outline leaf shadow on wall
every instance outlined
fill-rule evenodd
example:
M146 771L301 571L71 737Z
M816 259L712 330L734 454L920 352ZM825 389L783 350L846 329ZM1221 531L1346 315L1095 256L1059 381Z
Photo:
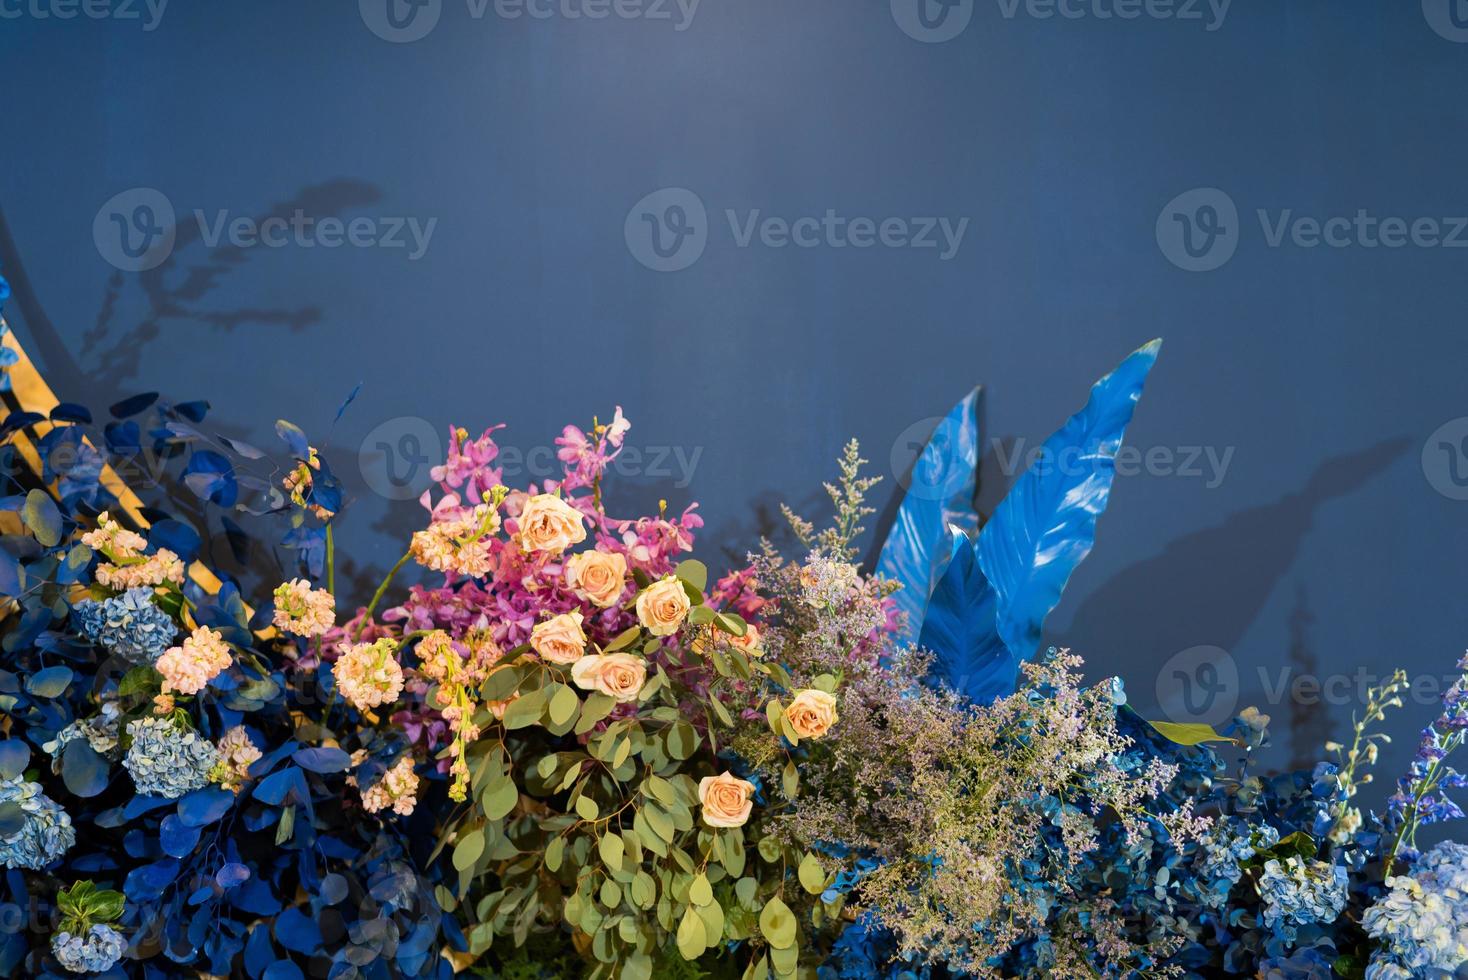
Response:
M1122 660L1103 669L1156 667L1178 652L1204 644L1234 651L1298 556L1304 539L1322 505L1355 492L1389 468L1412 444L1407 437L1394 437L1357 451L1324 459L1303 487L1272 503L1236 511L1217 525L1174 539L1161 552L1130 565L1095 587L1080 604L1065 628L1046 631L1057 646L1071 646L1100 665L1109 652ZM1278 655L1282 661L1288 652L1283 637Z

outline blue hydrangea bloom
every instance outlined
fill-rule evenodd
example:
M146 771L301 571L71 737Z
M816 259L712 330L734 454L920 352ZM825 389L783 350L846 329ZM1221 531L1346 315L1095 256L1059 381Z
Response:
M134 664L153 664L172 643L177 634L177 628L170 616L152 602L152 589L139 587L100 602L88 599L77 603L72 612L72 621L80 633L92 642L101 644L114 654Z
M1348 876L1345 867L1293 856L1283 861L1272 859L1265 864L1259 883L1259 891L1264 904L1262 917L1264 924L1274 931L1275 938L1286 945L1295 944L1298 927L1333 923L1340 915L1348 901Z
M1363 915L1362 924L1368 933L1381 942L1381 948L1373 958L1368 980L1393 980L1397 977L1450 977L1468 961L1468 875L1468 846L1446 842L1425 853L1409 874L1388 878L1389 891Z
M122 763L131 775L140 794L177 798L208 785L210 771L219 759L217 747L196 732L180 730L169 718L143 718L129 723L127 730L133 740Z
M0 806L19 804L24 823L19 830L7 837L0 837L0 863L9 868L41 870L60 858L75 842L76 836L70 817L63 808L44 795L39 784L26 781L20 776L0 781Z
M1333 958L1314 948L1302 949L1291 956L1266 960L1261 965L1259 975L1260 980L1333 980L1335 975L1332 969Z
M1269 825L1251 825L1235 818L1219 820L1210 836L1202 845L1195 859L1196 876L1189 881L1189 889L1202 904L1214 908L1220 908L1226 903L1229 893L1242 877L1242 864L1251 858L1260 850L1266 850L1278 843L1279 834Z
M74 973L98 973L108 971L121 959L126 945L122 936L110 926L103 924L93 924L85 936L61 932L54 935L52 941L53 953L64 968Z

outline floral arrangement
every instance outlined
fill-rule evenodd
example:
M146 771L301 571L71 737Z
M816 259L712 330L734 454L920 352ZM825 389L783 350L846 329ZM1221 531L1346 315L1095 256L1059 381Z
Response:
M1468 732L1468 664L1383 813L1360 806L1403 675L1372 692L1351 735L1310 773L1254 772L1268 718L1248 710L1222 730L1146 722L1129 707L1119 679L1083 680L1080 656L1042 646L1042 622L1092 543L1126 425L1158 349L1150 344L1097 384L1087 405L1046 443L1047 454L1079 449L1089 468L1033 466L982 527L972 506L978 449L976 398L961 401L934 433L870 569L856 562L873 486L854 442L841 455L826 528L787 511L796 554L760 541L745 565L716 580L694 555L697 508L624 519L607 512L602 485L630 427L623 415L559 434L560 477L524 488L506 486L494 433L455 429L404 555L362 603L338 591L333 527L350 508L326 458L294 424L277 423L284 458L203 430L208 406L141 396L113 406L103 427L80 405L14 411L0 426L7 454L34 454L33 478L18 466L1 502L0 878L0 965L8 975L323 977L873 977L1451 977L1468 965L1468 846L1418 847L1421 827L1462 815L1445 793L1464 781L1449 765ZM241 513L284 525L273 547L287 569L258 589L210 568L221 547L248 556ZM142 454L168 463L159 498L143 505L108 475Z

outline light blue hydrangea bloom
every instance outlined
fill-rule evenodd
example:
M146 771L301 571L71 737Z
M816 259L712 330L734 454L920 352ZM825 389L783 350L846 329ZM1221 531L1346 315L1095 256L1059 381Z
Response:
M1226 903L1230 892L1242 877L1242 864L1251 858L1260 850L1266 850L1278 843L1279 835L1274 828L1266 824L1252 825L1238 819L1224 819L1217 823L1208 837L1201 844L1195 862L1197 873L1190 883L1190 891L1195 891L1200 902L1209 907L1220 908Z
M108 701L103 704L98 715L88 719L77 719L59 731L54 739L47 742L41 747L53 757L52 768L53 773L60 773L62 768L62 755L66 745L75 740L84 739L95 752L107 758L115 759L119 745L120 735L120 709L116 702Z
M152 602L152 589L139 587L100 602L89 599L77 603L72 609L72 622L79 632L92 642L101 644L114 654L134 664L153 664L171 644L177 635L177 627L169 615Z
M85 936L61 932L54 935L52 941L53 953L64 968L74 973L98 973L107 971L121 959L126 945L122 936L110 926L103 924L94 924Z
M1368 980L1395 980L1399 977L1450 977L1468 961L1468 846L1445 841L1423 855L1409 874L1388 878L1389 891L1363 916L1362 924L1366 931L1384 946L1374 957L1367 974Z
M11 803L19 806L23 822L19 830L6 837L0 837L0 863L9 868L41 870L60 858L75 842L76 836L70 817L63 808L44 795L39 784L25 781L22 776L0 780L0 807L7 808Z
M1340 916L1348 900L1348 876L1345 867L1293 856L1283 861L1273 859L1265 863L1259 883L1259 890L1264 903L1262 919L1280 941L1293 945L1298 927L1316 924L1331 924Z
M133 740L123 762L140 794L177 798L209 784L209 771L219 759L215 745L194 731L182 731L171 720L162 718L143 718L129 723L127 731Z

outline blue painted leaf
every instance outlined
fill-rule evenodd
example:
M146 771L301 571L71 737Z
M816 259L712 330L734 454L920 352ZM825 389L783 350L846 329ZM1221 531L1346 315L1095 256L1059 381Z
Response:
M165 853L173 857L182 859L191 854L201 835L201 827L188 825L181 820L177 814L170 814L161 821L159 832L160 845Z
M289 796L290 802L309 803L309 791L301 769L294 767L287 767L261 780L256 786L253 794L256 799L268 804L279 806L286 802Z
M108 411L115 418L123 418L140 413L156 402L159 396L157 392L152 392L133 396L113 404Z
M67 789L74 795L84 798L90 798L101 794L107 787L109 780L109 765L106 759L99 754L83 739L74 739L66 744L62 752L62 777Z
M353 402L362 390L364 383L359 381L339 407L334 418L334 422L340 420L346 410Z
M21 775L28 765L31 757L31 750L28 744L18 738L11 737L0 742L0 777L11 779Z
M949 529L951 558L930 599L918 644L935 655L928 677L961 693L976 703L984 704L1012 691L1018 662L1001 639L997 626L997 596L980 568L974 545L959 527Z
M203 827L220 819L231 809L235 800L234 794L219 787L206 787L187 794L179 802L177 817L186 825L196 827Z
M303 980L304 976L299 967L289 960L279 960L267 967L262 976L262 980Z
M167 519L154 524L148 529L147 540L153 548L166 548L172 551L185 563L190 563L198 557L201 547L201 539L197 530L190 525L175 519Z
M123 809L124 816L128 820L132 820L139 816L174 803L171 799L161 796L140 795L134 797L126 803Z
M298 459L305 460L309 457L309 447L305 434L299 427L283 419L276 422L276 433L289 448L292 454Z
M1017 664L1032 657L1040 646L1043 622L1059 600L1067 580L1094 545L1096 521L1106 507L1115 474L1115 457L1162 342L1156 339L1131 355L1117 369L1093 385L1087 405L1046 441L1036 462L1013 486L981 533L978 543L979 564L997 594L997 629Z
M292 759L303 768L318 773L336 773L343 772L350 768L351 758L349 754L339 748L325 747L301 748L293 754Z
M223 507L233 507L238 495L238 487L232 463L225 456L211 450L197 450L191 455L183 474L184 481L199 498L206 499Z
M244 883L252 876L248 867L240 863L232 862L224 865L216 875L216 882L223 888L232 888Z
M179 862L171 857L151 864L136 868L127 875L123 889L125 895L135 904L157 901L176 877L179 869Z
M50 412L51 421L91 424L93 420L91 413L86 407L73 403L62 402L57 404Z
M27 692L38 698L56 698L63 694L73 679L73 672L67 667L58 665L41 670L28 678L25 684Z
M198 400L175 405L174 409L178 414L195 423L201 423L204 419L211 406L209 402L204 400Z
M26 825L28 818L20 803L13 801L0 804L0 836L10 838L22 832Z
M922 626L929 597L947 559L949 524L972 530L978 525L974 502L981 435L980 413L983 389L976 387L937 424L905 478L903 499L876 562L876 574L901 583L903 588L891 598L907 617L907 628L897 639L907 644L915 641Z
M111 422L104 427L104 437L107 448L114 454L130 456L139 453L141 449L141 429L135 421Z
M293 951L309 955L317 951L322 943L322 936L319 926L294 906L285 910L277 919L275 925L275 939L283 946Z
M323 902L328 905L334 905L344 900L349 895L349 888L347 880L343 875L336 873L329 873L321 879L318 891Z

